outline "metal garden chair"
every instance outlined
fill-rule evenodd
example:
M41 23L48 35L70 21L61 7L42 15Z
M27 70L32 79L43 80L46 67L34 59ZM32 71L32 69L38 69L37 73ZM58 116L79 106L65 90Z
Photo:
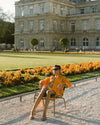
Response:
M60 95L52 95L50 99L51 100L54 102L53 105L54 110L53 108L54 112L54 117L55 115L55 103L56 99L62 99L64 103L64 105L66 110L66 104L65 99L62 95L62 91L66 89L64 88L69 88L65 85L61 85L61 88ZM40 91L37 92L36 90L34 97L34 103L36 99L39 94ZM43 101L43 105L45 100L46 98L47 97L43 97L42 99ZM63 88L63 86L64 86L64 87Z

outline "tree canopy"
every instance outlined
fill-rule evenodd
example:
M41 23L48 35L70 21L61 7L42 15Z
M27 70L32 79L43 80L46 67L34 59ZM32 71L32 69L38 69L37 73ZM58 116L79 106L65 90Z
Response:
M4 13L2 9L0 7L0 43L13 44L14 42L14 23L9 21L6 20L8 20L11 18L8 19L8 16Z
M69 40L66 38L62 38L59 40L60 44L61 45L65 46L69 44Z
M31 41L31 44L34 46L38 44L40 42L36 39L34 37Z

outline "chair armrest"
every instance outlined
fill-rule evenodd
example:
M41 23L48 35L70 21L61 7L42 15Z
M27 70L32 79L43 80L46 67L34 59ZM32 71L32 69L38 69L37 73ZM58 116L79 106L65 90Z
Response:
M65 87L63 88L68 88L68 87L65 83L61 83L61 86L60 95L62 95L63 86Z

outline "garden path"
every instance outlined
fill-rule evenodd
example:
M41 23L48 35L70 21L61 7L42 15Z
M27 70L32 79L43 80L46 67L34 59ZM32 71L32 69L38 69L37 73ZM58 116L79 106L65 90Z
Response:
M0 103L0 125L100 125L100 79L97 80L99 81L92 80L84 82L82 82L75 87L69 88L65 90L65 92L64 96L66 100L66 104L67 104L66 110L64 109L64 105L62 101L63 100L57 100L56 103L56 114L54 118L53 114L53 110L52 103L51 101L48 109L47 118L49 118L45 121L41 121L40 118L41 120L42 111L43 109L39 106L37 110L35 119L34 120L30 120L28 119L33 103L33 95L28 95L23 97L23 101L21 102L20 103L19 98L17 98L6 101Z

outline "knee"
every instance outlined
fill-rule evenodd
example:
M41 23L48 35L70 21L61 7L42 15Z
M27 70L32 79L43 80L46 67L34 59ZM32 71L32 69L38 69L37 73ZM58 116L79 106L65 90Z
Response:
M46 95L51 95L51 91L49 90L47 90L46 93Z
M45 87L41 89L42 92L46 92L47 88L48 87Z

